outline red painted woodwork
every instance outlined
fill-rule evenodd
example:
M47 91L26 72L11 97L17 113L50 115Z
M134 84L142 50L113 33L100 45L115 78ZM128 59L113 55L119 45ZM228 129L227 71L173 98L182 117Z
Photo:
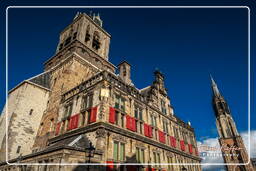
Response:
M58 124L57 122L56 128L55 135L58 135L60 130L61 124L61 122L59 122Z
M185 151L185 144L183 140L180 141L180 146L182 151Z
M163 143L166 143L165 136L164 132L163 132L159 130L158 131L159 137L159 141Z
M170 143L172 147L176 148L176 138L172 136L170 136L170 142L172 143Z
M96 122L97 114L97 107L93 107L92 109L91 107L90 119L90 123Z
M109 122L113 124L116 122L115 119L116 112L115 114L115 108L111 107L110 106L109 113Z

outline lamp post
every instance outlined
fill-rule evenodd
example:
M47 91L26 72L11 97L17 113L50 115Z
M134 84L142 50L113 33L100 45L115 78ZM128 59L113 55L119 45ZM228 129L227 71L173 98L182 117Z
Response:
M91 159L94 155L95 148L93 146L91 142L89 143L89 147L85 148L85 155L88 154L87 158L88 156L88 163L92 162L91 161ZM87 170L89 171L90 170L90 166L88 164Z
M19 165L22 160L23 158L21 153L17 158L17 162ZM20 165L20 167L21 171L24 171L23 165Z
M183 171L187 171L187 167L186 169L183 165L182 170Z

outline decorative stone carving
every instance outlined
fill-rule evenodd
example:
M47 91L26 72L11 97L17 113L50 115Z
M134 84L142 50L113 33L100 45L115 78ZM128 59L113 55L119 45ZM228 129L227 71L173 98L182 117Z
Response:
M96 130L96 138L105 138L106 136L106 130L104 128L100 128Z
M119 135L113 135L113 140L124 142L126 143L127 142L127 138L123 136Z
M135 146L142 148L146 148L144 143L140 142L136 142Z

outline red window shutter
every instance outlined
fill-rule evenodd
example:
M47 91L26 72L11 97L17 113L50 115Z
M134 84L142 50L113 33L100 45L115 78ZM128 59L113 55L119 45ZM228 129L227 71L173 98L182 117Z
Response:
M170 136L170 138L171 146L175 148L176 146L176 138L172 136Z
M134 129L134 125L133 118L131 116L129 120L131 121L129 121L130 125L129 124L129 128L132 132Z
M61 124L61 122L59 122L58 124L57 122L56 128L55 135L58 135L60 130Z
M111 107L110 106L109 117L109 122L113 124L115 123L115 108Z
M132 130L136 132L136 122L135 118L132 118L132 124L133 128L132 126L133 129Z
M152 130L152 126L148 126L148 133L150 138L154 137L153 136Z
M158 130L159 141L161 142L162 140L161 132L162 131Z
M130 129L130 116L128 115L126 115L126 128L129 129Z
M72 117L70 117L70 119L68 121L68 126L67 130L71 130L72 128L72 124L73 126L72 121Z
M180 146L182 151L185 151L185 145L183 140L180 141Z
M76 129L78 127L79 115L80 114L77 114L73 116L72 119L72 129Z
M90 121L90 123L96 122L97 112L97 107L93 107L92 109L91 107Z
M192 144L188 144L188 146L190 154L194 153L193 152L193 149Z
M149 124L148 126L145 122L144 125L144 135L148 137L149 135Z
M114 170L114 166L113 163L115 162L111 161L107 161L106 164L107 162L107 169L105 170L109 171L113 171Z
M166 143L166 139L164 131L162 135L163 135L163 143Z
M159 130L158 129L159 137L159 141L163 143L165 143L165 136L164 132L163 132Z
M132 131L136 131L136 123L135 119L128 115L126 115L126 128Z

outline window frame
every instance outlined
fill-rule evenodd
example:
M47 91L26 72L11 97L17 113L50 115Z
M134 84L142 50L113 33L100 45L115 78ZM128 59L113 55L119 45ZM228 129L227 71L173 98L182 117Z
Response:
M113 143L113 160L116 161L125 161L125 143L114 140ZM115 149L116 147L116 151Z

